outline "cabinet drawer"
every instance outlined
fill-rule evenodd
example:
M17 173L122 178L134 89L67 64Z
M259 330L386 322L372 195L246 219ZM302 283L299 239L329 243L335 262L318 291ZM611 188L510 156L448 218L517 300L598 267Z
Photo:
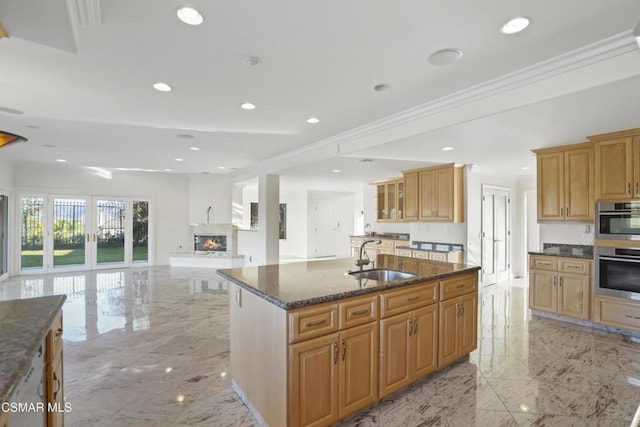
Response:
M289 323L289 343L297 342L338 331L338 304L331 304L318 307L306 308L298 309L289 313L288 317Z
M614 299L604 298L596 296L595 301L594 319L596 322L612 326L640 331L640 305Z
M446 262L447 260L447 254L445 253L433 252L429 252L429 260L441 261Z
M558 257L539 256L531 256L530 263L530 268L533 268L543 270L557 271L558 261Z
M62 351L63 343L62 336L63 332L62 319L62 313L60 313L55 319L48 334L46 338L47 360L49 362L53 361L54 357Z
M340 315L339 320L339 329L341 330L377 320L378 316L377 308L378 304L378 296L374 295L366 298L360 298L350 301L343 302L339 304L339 311Z
M425 282L406 289L384 292L380 296L380 302L381 318L390 316L401 313L433 303L437 302L437 282Z
M477 289L477 274L469 274L464 276L454 277L440 281L440 300L443 301L473 291Z
M381 249L389 249L393 250L395 247L395 240L381 239L381 243L379 244L375 244L374 247Z
M411 257L412 255L412 250L408 249L397 249L396 248L395 253L397 256L402 256Z
M587 275L591 273L591 261L587 260L561 258L558 262L558 271L563 272L567 272L577 274L587 274Z
M429 257L429 253L424 251L413 251L413 257L415 258L424 259L428 259Z

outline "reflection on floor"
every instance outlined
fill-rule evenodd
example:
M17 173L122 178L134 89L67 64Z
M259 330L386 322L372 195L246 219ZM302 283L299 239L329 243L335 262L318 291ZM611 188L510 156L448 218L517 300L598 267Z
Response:
M229 356L227 289L212 270L156 268L131 269L13 278L0 283L1 300L65 293L69 297L63 308L64 321L65 395L72 408L66 419L69 426L249 426L256 423L230 387L227 373ZM640 401L640 344L625 342L621 336L529 315L526 283L522 279L481 288L479 347L467 361L458 363L425 379L342 422L339 426L628 426Z

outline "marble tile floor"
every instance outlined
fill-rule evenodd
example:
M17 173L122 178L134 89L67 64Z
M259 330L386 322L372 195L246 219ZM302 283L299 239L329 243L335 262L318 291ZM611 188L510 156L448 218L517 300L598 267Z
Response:
M65 293L69 297L64 306L64 354L65 396L72 409L66 416L66 426L254 426L255 420L232 390L228 373L229 355L227 292L224 285L212 270L155 268L109 270L11 278L0 283L0 300ZM339 427L352 426L628 426L640 401L640 344L626 341L619 335L531 315L528 309L526 281L520 279L483 287L480 296L479 346L470 357L428 377L339 423Z

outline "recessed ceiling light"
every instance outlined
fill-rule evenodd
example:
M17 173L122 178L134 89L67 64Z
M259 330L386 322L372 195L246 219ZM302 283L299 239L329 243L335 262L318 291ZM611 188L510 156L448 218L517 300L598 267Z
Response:
M445 48L447 49L442 49L431 54L428 59L431 64L439 66L444 66L452 64L460 60L460 59L464 53L459 49L453 48Z
M173 169L167 168L165 168L164 171L169 172Z
M341 172L341 170L339 169L333 169L332 172L337 173Z
M319 123L319 119L314 117L311 117L306 120L308 122L306 123L314 124Z
M527 28L530 22L530 19L525 17L516 17L503 25L500 31L504 34L514 34L524 30L526 28Z
M530 167L526 166L521 168L523 170L530 170Z
M190 139L194 138L194 136L190 134L177 134L176 136L183 139Z
M241 108L242 108L246 110L252 110L256 108L257 107L253 104L248 102L244 102L246 103L241 104Z
M445 151L450 151L454 150L454 147L446 146L448 147L444 147L440 150Z
M224 166L219 166L219 169L223 170L227 168Z
M167 84L162 82L158 82L153 84L153 88L159 91L164 92L168 92L172 90L171 86L170 86Z
M177 10L177 15L180 20L185 23L191 25L200 25L203 21L203 17L200 12L195 9L188 7L182 7Z
M190 147L190 150L195 151L199 151L200 149L201 148L197 147L193 146L195 147Z
M175 161L180 162L184 161L183 160L182 158L175 158Z
M381 92L385 91L390 88L390 85L386 84L382 83L384 84L378 84L373 87L374 91Z
M12 108L6 107L0 107L0 112L4 112L4 113L20 115L24 114L24 112L23 111Z
M63 163L67 161L64 159L56 159L56 163L57 162Z

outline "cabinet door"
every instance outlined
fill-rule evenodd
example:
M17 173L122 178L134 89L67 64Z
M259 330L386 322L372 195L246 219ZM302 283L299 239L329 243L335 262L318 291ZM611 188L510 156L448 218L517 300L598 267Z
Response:
M439 307L438 357L438 367L449 364L457 359L460 351L459 346L458 331L459 301L456 297L452 299L440 302Z
M557 153L539 154L537 157L537 206L538 220L562 220L564 216L564 152L555 152Z
M438 365L438 354L437 350L438 340L438 303L413 311L414 320L412 338L411 344L413 348L410 351L414 358L414 379L421 377L435 371Z
M478 305L476 292L471 294L467 294L460 298L461 310L459 319L460 347L460 356L469 353L477 348L477 309Z
M340 334L341 352L339 368L339 417L341 418L377 401L378 395L378 380L379 376L378 363L378 325L376 321L367 324L347 329Z
M433 221L436 209L435 202L435 171L424 171L419 173L419 189L420 193L419 198L419 220L428 220Z
M633 137L632 149L633 155L633 189L634 199L640 197L640 134Z
M382 183L377 185L377 221L386 221L387 219L386 200L385 188L385 184Z
M594 217L594 199L593 195L595 190L594 179L594 153L592 148L586 148L582 149L570 150L565 152L565 164L564 169L565 175L564 184L564 194L565 208L564 215L566 220L579 220L592 221Z
M440 169L435 171L435 220L445 222L454 222L454 168L447 168L445 169Z
M419 192L418 181L418 172L404 173L404 220L416 220L419 218L418 203L419 198L418 197Z
M404 187L404 181L400 180L397 184L397 198L396 209L397 207L396 214L396 221L403 221L405 212L404 203L405 198Z
M558 291L558 313L560 314L583 319L588 319L589 315L590 275L584 275L570 274L564 273L558 273L559 286Z
M380 397L383 397L409 384L412 380L411 359L409 351L409 324L412 317L412 313L404 313L380 320L380 341L381 345L380 364Z
M605 141L601 141L597 142L595 147L596 173L596 200L614 200L631 198L631 182L633 178L632 138L628 137Z
M290 375L291 386L290 405L290 419L293 426L324 426L335 422L338 418L338 334L334 333L289 346L292 371Z
M51 405L52 412L47 412L47 427L60 427L64 425L64 394L63 371L63 357L61 351L55 358L52 364L47 366L48 376L47 374L48 401Z
M549 271L531 269L529 276L530 308L551 312L557 312L557 292L556 287L557 277L557 273Z
M396 204L397 192L397 182L391 182L386 184L386 193L385 195L386 199L386 203L387 219L391 221L397 221L397 208Z

